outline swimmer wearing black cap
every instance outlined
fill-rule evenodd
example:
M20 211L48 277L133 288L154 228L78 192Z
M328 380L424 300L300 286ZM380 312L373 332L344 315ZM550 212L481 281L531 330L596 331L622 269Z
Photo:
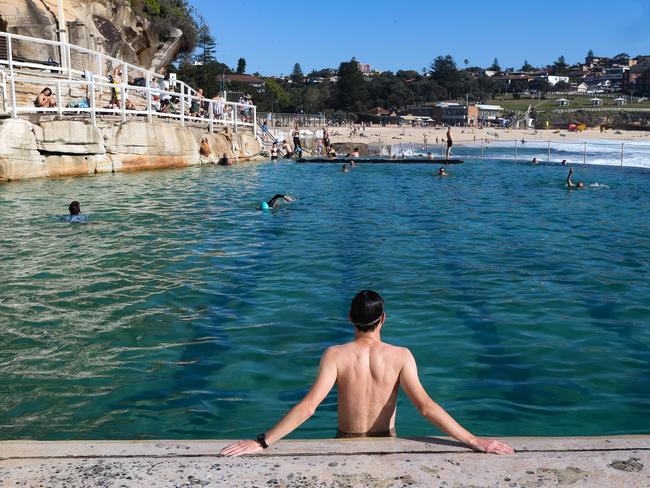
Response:
M283 200L287 202L291 202L294 201L294 198L288 195L276 194L267 202L261 202L261 210L265 210L279 207L279 200Z
M438 176L443 177L449 176L449 175L446 171L444 167L440 167L438 172Z

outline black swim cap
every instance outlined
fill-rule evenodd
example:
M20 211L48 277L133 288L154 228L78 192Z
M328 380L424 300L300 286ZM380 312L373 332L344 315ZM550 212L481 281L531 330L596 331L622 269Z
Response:
M384 312L383 299L378 293L372 290L363 290L354 297L351 304L350 315L352 321L357 329L363 332L373 331L378 326Z

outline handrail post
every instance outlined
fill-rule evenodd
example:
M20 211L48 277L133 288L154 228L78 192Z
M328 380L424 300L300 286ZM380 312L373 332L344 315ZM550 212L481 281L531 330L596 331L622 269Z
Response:
M96 107L95 88L95 84L94 79L91 78L91 81L89 82L89 86L91 90L90 102L91 116L91 122L93 127L97 127L96 120Z
M12 42L12 38L11 36L7 36L7 42L8 58L9 72L12 79L14 74L13 69L13 63Z
M236 134L238 131L238 114L239 106L240 105L236 104L233 107L233 129Z
M184 85L181 84L181 88L180 107L180 114L181 124L184 128L185 124L185 90Z
M153 122L152 121L152 95L150 81L150 74L151 73L147 72L147 76L148 78L146 92L147 90L147 118L149 123Z
M15 118L17 117L16 96L15 93L15 81L13 76L11 76L10 81L11 96L12 102L12 117Z
M209 118L209 131L211 135L214 131L214 102L215 101L211 100L208 102Z
M587 147L587 143L585 140L584 144L583 159L583 165L586 165L586 157Z
M481 141L481 158L483 161L484 157L484 143L482 139Z
M515 161L518 161L517 144L517 141L515 138L514 145L515 157Z
M126 88L126 84L123 76L122 78L120 88L122 92L121 95L120 106L122 123L126 123L126 102L127 100L125 86Z
M70 44L66 43L65 46L65 55L67 60L67 64L68 80L72 80L71 51Z
M58 114L62 117L63 113L63 109L62 102L63 104L62 93L62 88L61 81L57 79L57 104Z
M547 158L547 162L550 162L551 142L549 139L548 144L548 149Z
M257 138L257 117L256 106L253 106L253 120L252 118L253 126L253 134L254 138Z

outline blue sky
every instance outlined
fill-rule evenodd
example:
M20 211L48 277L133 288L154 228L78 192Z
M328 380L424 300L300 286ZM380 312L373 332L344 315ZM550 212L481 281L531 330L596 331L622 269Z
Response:
M428 66L436 55L451 54L461 67L466 57L472 65L487 67L496 56L502 67L520 67L525 59L535 66L550 63L562 54L571 63L583 60L588 50L592 48L596 55L612 56L624 51L631 55L650 54L650 0L583 0L485 1L467 0L442 2L421 0L326 0L314 1L232 0L225 2L210 0L189 0L207 21L217 42L217 59L233 68L240 56L246 59L248 73L259 71L264 75L289 74L297 61L305 72L326 67L336 67L353 56L379 70L420 69Z

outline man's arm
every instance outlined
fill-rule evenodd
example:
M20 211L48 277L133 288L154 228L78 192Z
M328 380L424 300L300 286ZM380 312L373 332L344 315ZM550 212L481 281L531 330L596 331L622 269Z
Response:
M285 415L275 426L265 433L265 442L269 445L286 436L314 414L316 409L326 396L334 385L337 377L337 368L332 349L328 348L321 358L320 369L317 379L308 394ZM227 456L238 456L258 452L263 449L256 440L244 440L222 449L221 454Z
M510 446L495 440L478 438L462 427L439 405L431 399L421 384L418 375L416 362L411 352L407 350L405 362L400 373L400 384L411 401L422 415L441 430L463 443L478 451L499 454L510 454L515 452Z

